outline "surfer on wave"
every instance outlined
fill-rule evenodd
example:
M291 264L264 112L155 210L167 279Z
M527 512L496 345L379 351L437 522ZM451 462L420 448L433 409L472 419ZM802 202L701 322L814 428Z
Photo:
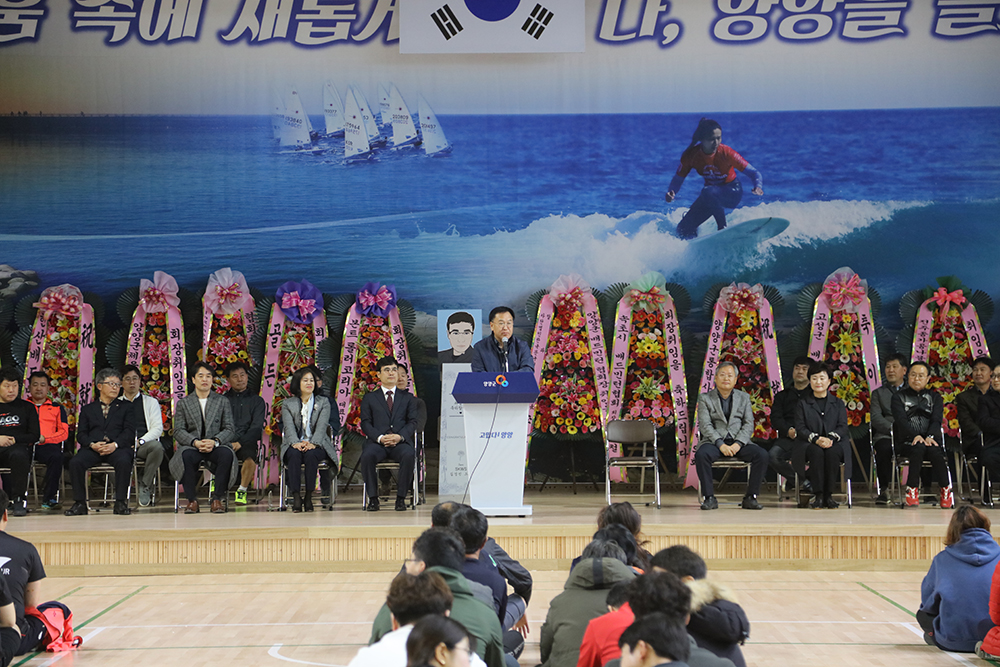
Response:
M754 186L752 194L763 195L761 174L738 153L728 146L722 144L722 130L718 122L702 117L693 135L691 144L682 154L679 168L671 181L665 197L667 202L672 202L688 173L693 169L705 178L705 186L678 225L676 231L678 237L682 239L696 238L698 226L713 216L720 231L727 226L725 208L734 208L741 202L743 190L734 170L739 169L752 178Z

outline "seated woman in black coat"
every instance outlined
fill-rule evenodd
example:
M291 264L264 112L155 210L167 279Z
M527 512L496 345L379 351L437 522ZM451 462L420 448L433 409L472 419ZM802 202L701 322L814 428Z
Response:
M837 480L840 463L845 461L849 436L846 405L830 391L831 375L827 366L821 362L812 362L808 372L811 391L800 400L796 410L795 424L796 436L807 443L806 456L809 468L808 473L815 494L810 507L835 509L839 505L832 497Z

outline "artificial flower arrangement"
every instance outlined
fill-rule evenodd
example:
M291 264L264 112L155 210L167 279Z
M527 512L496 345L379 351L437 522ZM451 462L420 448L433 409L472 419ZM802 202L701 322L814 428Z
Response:
M230 388L224 371L230 363L241 361L252 367L253 362L249 353L249 343L256 330L255 303L243 274L226 267L210 275L203 299L202 319L203 330L201 357L215 368L214 390L224 394Z
M534 431L559 439L578 439L601 433L607 413L607 405L610 382L600 311L593 290L580 276L574 274L560 277L540 299L534 332L532 352L539 395L533 409L532 424Z
M29 298L24 301L37 310L30 328L30 337L26 342L25 385L31 373L41 371L48 375L53 403L60 405L66 410L69 427L75 426L81 406L93 400L96 344L95 311L92 305L84 301L84 294L69 283L45 289L36 302Z
M689 452L689 427L686 380L680 329L678 321L689 309L690 298L684 288L675 284L668 287L662 273L650 272L631 284L612 285L608 290L609 298L617 299L613 338L609 403L609 419L645 419L651 421L658 430L676 426L674 432L677 444L676 453L679 462L687 459ZM622 469L616 467L611 470L613 481L622 481ZM612 456L620 455L618 443L610 443ZM675 293L683 300L683 310L675 302Z
M938 288L930 287L909 292L900 299L900 313L903 321L915 323L901 333L897 343L897 349L911 349L911 361L925 361L930 367L930 378L926 387L940 394L944 403L943 425L946 436L960 437L956 401L957 395L972 385L971 374L973 360L981 356L990 356L980 317L982 312L984 322L988 322L993 310L992 301L986 293L969 289L955 276L937 278Z
M719 364L725 361L733 362L739 368L736 388L747 393L750 397L755 423L753 438L765 440L776 437L770 422L770 413L774 395L782 389L782 383L771 301L783 303L777 290L757 284L752 286L745 283L734 283L717 290L711 288L705 298L706 309L714 312L699 389L702 394L714 389L714 377ZM685 486L696 486L697 480L693 463L698 431L696 427L692 429L692 439L695 443L690 450ZM695 426L698 420L696 409L694 419Z

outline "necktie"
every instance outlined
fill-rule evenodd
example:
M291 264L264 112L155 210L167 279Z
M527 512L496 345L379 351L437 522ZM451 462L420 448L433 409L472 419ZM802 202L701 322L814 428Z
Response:
M391 414L393 407L393 392L389 391L390 392L386 392L386 396L387 408Z

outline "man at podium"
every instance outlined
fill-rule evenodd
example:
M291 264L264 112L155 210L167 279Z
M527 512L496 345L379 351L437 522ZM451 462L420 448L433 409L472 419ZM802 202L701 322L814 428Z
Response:
M476 343L473 349L472 372L488 372L503 373L523 371L534 373L534 368L529 344L513 336L514 311L506 306L497 306L490 313L489 323L492 334Z

